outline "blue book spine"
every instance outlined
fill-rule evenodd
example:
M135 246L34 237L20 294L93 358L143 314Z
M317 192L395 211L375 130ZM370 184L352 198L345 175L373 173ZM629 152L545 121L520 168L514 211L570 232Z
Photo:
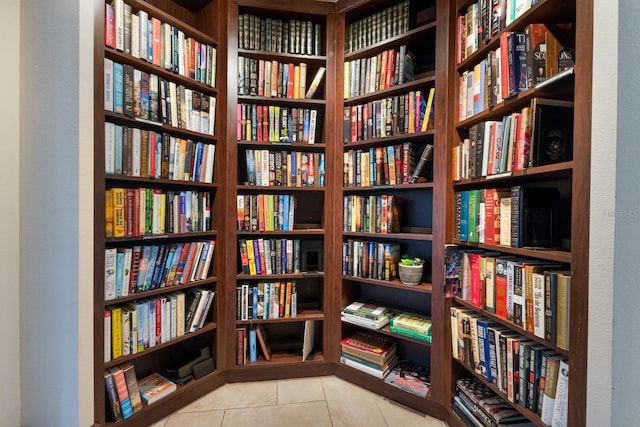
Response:
M375 178L376 171L375 156L375 148L370 148L369 151L369 168L370 172L369 177L369 181L372 185L376 185L377 184Z
M320 157L319 171L320 175L319 180L319 184L317 184L321 187L325 187L325 155L324 153L320 153L319 159Z
M262 275L263 273L261 267L261 260L259 248L259 243L258 239L255 239L247 242L248 245L250 241L252 245L253 243L254 251L254 258L256 266L256 274L258 275Z
M196 146L196 154L194 164L194 176L193 180L196 182L199 182L203 180L201 176L200 175L200 170L202 162L202 158L204 147L204 143L202 142L198 142Z
M114 105L113 110L115 113L122 114L124 113L124 70L123 65L115 62L113 63L114 81Z
M161 245L158 254L156 258L156 262L154 266L154 270L151 282L151 289L155 289L159 286L167 255L168 247L165 245Z
M253 308L253 318L258 318L258 287L254 285L252 289L253 293L253 298L252 302Z
M195 230L193 230L192 215L192 191L187 191L185 194L185 220L186 232L191 232Z
M150 252L148 268L145 275L143 289L145 291L151 289L151 285L153 276L155 269L156 260L158 255L159 249L159 245L153 245Z
M148 62L153 62L153 54L154 56L153 47L153 26L152 21L150 18L148 21L147 30L148 34L147 38L148 42L147 46L148 52L147 56ZM159 55L159 51L154 54Z
M250 363L256 363L257 361L257 357L256 336L256 332L253 328L249 330L249 355Z
M179 70L179 57L178 34L178 28L174 27L173 26L172 49L173 54L172 58L172 62L171 67L172 65L172 71L177 73Z
M270 300L269 296L271 284L269 282L265 282L264 285L264 293L263 297L264 305L263 315L263 319L268 319L269 317L270 304Z
M487 322L478 319L477 324L477 329L479 356L480 356L479 365L481 375L491 382L491 374L489 365L488 350L489 346L488 341L488 326Z
M297 155L295 151L291 151L291 158L290 173L292 186L296 186L297 169L296 160L296 155Z
M124 272L124 252L117 252L116 259L116 297L121 297L122 295L123 278Z
M136 316L137 320L137 328L138 332L137 339L137 351L140 352L144 350L145 346L145 338L147 330L146 325L147 317L144 308L144 304L140 303L136 303L135 307L137 314Z
M281 270L283 273L286 272L286 239L282 239L281 242L281 252L280 256L281 264Z
M124 419L129 418L133 413L133 411L129 397L124 398L126 399L120 401L120 403L122 414Z
M278 198L278 219L279 229L283 229L284 227L284 216L285 218L284 211L284 195L279 195Z
M291 229L290 228L291 224L289 224L289 214L288 214L290 207L290 196L288 195L283 195L283 230L287 231Z
M300 245L300 240L295 238L294 243L294 272L295 274L299 274L301 270L300 269L300 260L301 256Z
M460 240L464 241L468 240L468 224L469 202L469 191L461 191L461 206L460 213L461 211L460 220Z

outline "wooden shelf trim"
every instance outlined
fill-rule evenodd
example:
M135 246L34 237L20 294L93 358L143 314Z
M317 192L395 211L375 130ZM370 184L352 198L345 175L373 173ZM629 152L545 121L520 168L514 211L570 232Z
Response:
M323 107L326 105L326 100L322 99L291 98L283 97L248 96L243 95L238 95L238 103L247 103L265 105L295 106L300 106Z
M405 133L392 135L379 138L370 138L366 140L345 143L343 146L344 150L368 148L380 145L386 145L393 144L399 141L403 142L422 139L434 136L434 130L429 130L425 132Z
M532 167L522 170L514 171L503 174L493 175L476 178L462 180L453 182L454 187L458 187L471 185L500 183L499 185L512 181L520 180L525 177L529 177L537 179L551 179L561 177L570 177L573 170L573 161L565 162L542 166Z
M265 281L276 280L302 279L315 278L321 278L325 277L324 272L302 272L300 273L284 274L256 275L252 275L239 273L237 276L237 280L267 280Z
M435 73L429 73L428 75L403 84L365 94L359 95L344 100L344 106L364 104L371 101L405 93L424 86L429 85L433 86L435 82Z
M105 306L116 305L142 298L178 291L195 287L204 286L217 282L217 277L213 276L203 280L199 280L180 285L164 286L160 288L140 292L117 298L103 301Z
M271 356L271 360L267 361L261 356L257 357L257 362L253 363L248 363L245 365L236 365L235 369L252 369L258 367L265 367L277 365L289 365L312 364L325 363L324 355L321 352L317 351L313 354L313 360L302 361L302 355L274 352Z
M342 191L346 193L355 193L362 192L379 191L402 190L415 190L434 189L434 182L428 182L426 183L402 184L386 185L364 186L347 186L342 188Z
M238 56L242 56L257 59L276 60L280 62L288 61L297 64L303 62L317 64L321 64L326 63L327 59L326 55L307 55L267 51L238 48Z
M343 234L346 237L370 238L373 239L396 240L417 240L430 241L434 238L432 234L424 233L377 233L355 232L350 232L344 231Z
M320 310L305 310L298 312L296 317L285 317L279 318L259 319L236 320L236 325L250 325L264 323L290 323L303 322L307 320L324 320L324 313Z
M217 324L213 322L208 322L200 329L194 332L186 333L182 336L166 342L146 349L144 351L120 357L104 363L104 368L107 369L114 366L120 365L126 362L131 361L154 352L161 350L174 345L176 343L190 339L203 334L209 333L217 329Z
M244 148L264 149L284 151L324 151L327 147L327 143L321 143L308 144L302 143L282 143L252 140L254 141L237 141L237 146Z
M105 46L105 57L122 64L130 65L139 70L154 74L166 80L175 82L209 95L217 95L218 91L216 87L212 87L186 76L176 73L154 64L109 47Z
M236 187L240 191L274 192L283 192L281 191L290 192L308 191L317 192L324 192L326 187L314 186L304 187L306 186L261 186L253 185L241 184Z
M208 230L210 231L183 233L169 233L137 236L110 238L104 239L107 245L126 242L162 241L164 240L175 239L183 240L186 239L195 239L193 240L215 238L217 234L217 230Z
M565 356L569 356L569 351L559 348L554 344L544 339L540 338L516 325L513 323L494 314L475 306L470 302L458 297L454 297L453 300L457 303L465 307L472 309L493 321L509 328L529 339L533 340Z
M110 182L125 182L139 184L147 184L164 187L169 186L195 188L215 190L219 187L217 183L207 183L203 182L187 181L164 179L160 179L148 177L129 176L121 175L104 175L108 186Z
M421 283L417 285L411 285L411 286L402 284L399 279L389 281L385 280L369 278L365 278L354 276L342 275L343 280L347 280L362 283L379 286L383 286L407 290L407 291L425 293L431 294L433 290L433 287L431 283Z
M148 120L138 119L121 114L105 111L105 117L107 121L125 125L132 128L137 128L169 133L174 135L183 137L189 139L211 143L215 143L218 138L214 135L210 135L181 128L172 126L159 122L153 122Z
M458 240L454 240L454 243L461 246L465 246L488 250L501 252L524 256L528 257L554 261L568 264L572 262L572 254L568 251L552 250L538 249L516 248L498 245L490 245L478 243L474 243Z
M282 231L284 230L276 231L238 231L237 233L239 237L243 236L250 237L268 236L291 235L324 235L325 232L324 229L293 229L295 230Z
M382 41L348 53L345 53L345 61L349 61L366 57L371 56L376 53L389 49L395 46L400 46L404 44L408 44L414 41L424 40L428 32L436 32L436 22L434 21L410 30L403 34L388 38Z

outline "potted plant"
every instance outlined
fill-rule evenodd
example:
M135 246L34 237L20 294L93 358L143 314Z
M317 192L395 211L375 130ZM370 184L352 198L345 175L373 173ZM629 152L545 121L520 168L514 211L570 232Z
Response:
M416 285L421 283L422 279L424 264L424 260L420 258L411 256L404 254L399 263L399 275L401 282L405 285Z

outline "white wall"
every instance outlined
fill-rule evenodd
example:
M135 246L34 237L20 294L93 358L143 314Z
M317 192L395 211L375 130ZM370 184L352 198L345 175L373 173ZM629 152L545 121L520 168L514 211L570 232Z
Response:
M0 292L3 302L0 312L0 335L4 341L0 348L0 376L2 383L0 390L0 413L2 417L1 423L11 426L20 425L20 350L19 309L20 271L18 267L20 247L19 232L19 189L18 185L19 165L19 109L20 103L19 90L20 42L4 42L2 52L3 58L0 70L0 79L3 83L3 95L0 104L0 128L2 136L2 166L0 170L0 232L2 243L0 247L0 269L2 276L0 283ZM20 32L20 0L4 0L0 17L0 27L8 40L17 40Z
M592 118L590 239L588 349L587 396L587 420L589 426L632 425L637 423L617 423L612 417L612 387L615 381L612 377L612 365L616 350L612 348L614 293L612 289L614 281L614 244L616 248L615 257L620 256L617 248L619 237L615 231L620 221L616 214L616 143L625 131L618 127L618 36L625 35L625 31L618 27L618 0L594 0L593 69ZM634 0L620 0L620 10L629 16L623 3L630 3ZM623 92L630 89L619 82Z
M32 426L85 426L93 423L92 352L92 217L93 213L91 188L93 180L92 159L92 88L91 45L93 37L93 2L78 0L58 0L54 2L22 0L20 20L21 57L20 62L20 229L20 281L21 287L20 310L21 389L22 407L20 424ZM86 21L81 32L79 24L81 19Z
M638 70L640 66L640 30L637 24L637 19L640 14L640 3L636 0L619 0L618 43L618 86L617 112L618 116L616 184L616 220L613 299L614 304L613 317L613 327L612 426L623 426L637 424L640 417L640 406L637 401L637 396L640 389L640 375L636 367L640 347L640 331L634 315L638 313L640 301L640 264L637 258L637 245L640 238L640 146L638 134L638 121L640 117L640 86L638 82Z

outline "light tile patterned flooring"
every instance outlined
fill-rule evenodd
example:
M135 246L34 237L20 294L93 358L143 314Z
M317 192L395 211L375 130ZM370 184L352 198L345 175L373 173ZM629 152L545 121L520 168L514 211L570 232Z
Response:
M151 427L286 427L290 426L319 427L443 427L447 425L443 422L415 412L348 382L333 376L311 378L227 384L194 402Z

